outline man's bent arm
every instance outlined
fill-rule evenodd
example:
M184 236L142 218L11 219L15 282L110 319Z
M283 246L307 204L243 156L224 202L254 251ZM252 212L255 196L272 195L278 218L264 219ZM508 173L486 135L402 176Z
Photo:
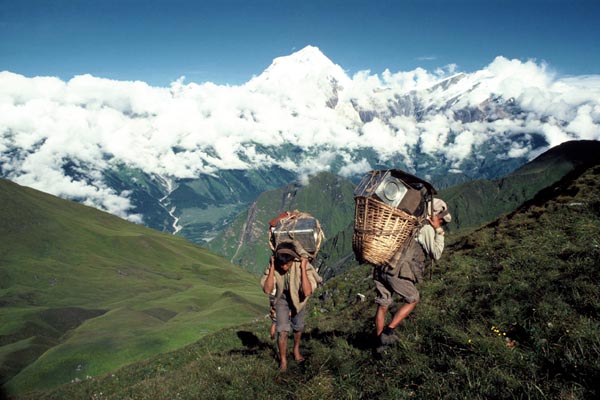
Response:
M312 293L312 286L308 278L307 271L308 258L302 257L301 260L301 283L303 294L307 297L309 297Z
M421 230L419 234L419 241L423 246L427 253L436 261L440 259L444 248L444 235L436 232L436 229L429 225L425 225Z

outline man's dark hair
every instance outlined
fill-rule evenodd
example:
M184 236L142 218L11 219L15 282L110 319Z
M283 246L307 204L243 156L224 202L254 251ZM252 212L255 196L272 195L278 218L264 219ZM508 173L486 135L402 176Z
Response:
M291 243L284 242L279 244L276 249L275 260L276 266L281 266L286 264L299 257L296 252L295 246Z

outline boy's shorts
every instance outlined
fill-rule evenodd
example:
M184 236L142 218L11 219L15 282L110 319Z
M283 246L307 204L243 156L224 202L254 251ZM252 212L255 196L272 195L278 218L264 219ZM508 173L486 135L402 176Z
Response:
M305 323L304 319L305 313L305 307L297 313L291 308L285 293L275 302L276 318L276 332L289 332L291 331L296 332L303 331Z

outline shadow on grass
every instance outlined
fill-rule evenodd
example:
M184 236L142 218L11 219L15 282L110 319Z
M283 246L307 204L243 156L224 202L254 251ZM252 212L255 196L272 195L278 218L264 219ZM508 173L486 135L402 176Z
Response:
M316 340L326 345L331 345L336 339L341 338L345 339L350 346L362 351L368 351L373 349L376 345L376 339L372 333L368 332L359 332L349 333L337 330L327 331L322 331L318 328L316 328L309 333L305 335L307 340Z
M261 341L254 333L246 331L238 331L237 335L245 349L239 350L231 350L228 354L254 355L264 350L273 348L271 344Z

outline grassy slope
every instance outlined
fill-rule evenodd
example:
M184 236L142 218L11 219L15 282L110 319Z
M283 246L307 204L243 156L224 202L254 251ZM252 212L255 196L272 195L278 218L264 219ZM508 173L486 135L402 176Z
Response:
M208 249L217 252L248 271L258 274L263 272L271 252L267 240L268 222L283 211L290 211L296 209L309 213L318 218L325 233L327 240L342 231L353 218L354 209L353 196L353 185L348 181L328 173L323 173L311 178L309 185L303 186L293 184L261 194L253 205L246 211L240 214L225 232L206 245ZM238 248L241 240L244 244Z
M600 167L596 166L573 181L574 173L550 190L545 190L522 209L468 235L448 238L449 245L432 278L421 285L422 301L414 312L397 331L402 341L379 357L372 350L373 287L369 268L362 266L330 279L311 301L302 350L308 359L301 367L293 363L287 373L276 372L275 345L268 337L268 321L261 321L210 335L183 349L126 367L110 375L60 387L54 391L34 394L31 398L48 399L100 398L121 399L269 398L273 399L404 398L429 399L435 398L470 399L558 398L573 399L598 398L600 391L600 271L597 264L600 253ZM367 302L356 301L359 291L367 296Z
M220 232L225 224L242 210L266 188L272 188L284 185L292 179L292 173L275 167L271 169L221 171L217 176L203 176L196 180L183 181L170 197L172 203L177 206L177 213L181 214L182 229L180 234L195 243L203 243L215 236L216 232Z
M476 228L505 214L509 213L522 203L532 197L540 190L556 182L571 170L579 165L592 163L596 161L600 152L600 141L570 141L555 147L503 178L491 181L483 180L472 181L440 191L439 196L445 200L448 204L453 216L453 223L449 228L454 231L464 229Z
M256 278L201 248L179 237L165 234L127 222L106 213L1 180L0 185L0 350L0 375L9 392L21 392L38 387L45 387L103 373L154 354L179 348L210 332L253 318L263 313L266 306Z

